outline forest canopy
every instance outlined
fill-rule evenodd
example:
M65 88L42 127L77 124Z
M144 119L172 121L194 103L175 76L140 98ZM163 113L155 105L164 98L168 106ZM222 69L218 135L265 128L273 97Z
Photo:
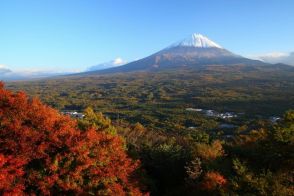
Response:
M141 195L138 181L134 175L139 166L139 161L134 161L126 154L124 141L117 135L107 133L102 126L98 130L93 126L87 126L84 130L79 129L77 121L67 116L62 115L57 111L43 104L36 98L31 99L23 92L13 93L5 89L3 83L0 83L0 195L29 195L84 194L107 195Z
M163 89L157 89L157 83L162 75L156 75L148 85L144 73L134 82L128 82L126 75L113 79L105 77L89 79L75 86L72 79L25 83L17 88L25 87L30 93L30 98L24 93L5 90L2 83L0 90L0 166L1 180L0 187L1 193L48 194L76 194L74 193L101 195L138 195L142 194L163 195L294 195L293 185L294 155L294 110L288 110L274 122L250 113L240 114L238 118L226 119L211 117L192 111L185 111L186 107L198 107L190 104L195 102L195 95L203 88L194 86L200 85L191 76L191 80L181 80L180 76L172 81L166 76L164 87L166 95L158 97L156 93L146 96L150 92L163 93ZM268 94L274 94L279 102L272 100L265 101L268 110L260 110L267 118L267 111L290 109L293 101L285 102L294 93L288 89L284 94L288 82L283 82L284 88L276 87L263 91L266 82L260 81L260 85L248 94L253 97L259 96L264 102ZM46 103L56 107L62 99L81 111L85 116L80 119L72 119L41 103L32 92L46 92L41 98ZM211 82L215 96L219 99L226 88L239 88L239 83L226 83L225 78L220 78L219 82ZM206 96L196 100L205 106L210 100ZM238 107L241 111L246 104L248 110L253 107L241 101ZM236 125L230 128L223 128L219 126L228 123ZM60 95L57 86L61 88L69 94ZM229 97L239 97L238 94L231 93ZM188 89L194 89L193 94L188 93ZM273 83L278 84L280 80L273 80ZM82 106L74 101L82 101ZM211 108L217 102L212 101ZM244 80L243 88L248 83ZM220 102L222 106L229 103ZM266 94L255 94L262 91ZM283 107L277 103L284 103Z

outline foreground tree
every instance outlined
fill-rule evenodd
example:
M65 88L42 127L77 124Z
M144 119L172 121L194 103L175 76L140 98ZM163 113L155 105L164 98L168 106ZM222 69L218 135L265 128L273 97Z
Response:
M60 114L55 110L42 104L38 99L29 99L23 92L13 93L5 89L0 82L0 195L9 195L13 194L17 195L36 194L48 195L51 194L84 194L107 195L141 195L138 183L133 174L138 167L139 163L130 159L125 152L123 140L118 136L101 131L97 131L92 127L82 131L79 129L76 121Z

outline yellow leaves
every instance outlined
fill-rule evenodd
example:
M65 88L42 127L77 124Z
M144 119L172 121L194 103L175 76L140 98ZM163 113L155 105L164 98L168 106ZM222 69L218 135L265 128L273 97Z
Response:
M207 161L212 160L213 160L224 155L224 150L223 150L221 142L219 140L215 140L212 144L208 144L200 143L196 144L195 151L194 153L201 158Z
M95 113L93 109L89 107L85 109L84 114L85 115L84 118L79 120L78 123L79 127L83 130L89 129L92 128L96 130L96 131L100 131L114 135L116 135L116 130L114 126L112 126L111 121L110 119L106 117L100 112Z

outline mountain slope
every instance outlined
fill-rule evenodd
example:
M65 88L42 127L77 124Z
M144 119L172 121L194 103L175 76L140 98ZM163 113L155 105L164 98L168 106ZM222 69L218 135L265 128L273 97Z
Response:
M212 41L208 38L200 34L192 34L191 36L179 42L175 43L168 47L160 51L145 58L117 67L103 70L92 73L116 73L121 72L144 71L153 71L172 68L183 67L198 67L202 65L229 65L234 64L257 65L262 65L267 64L260 61L248 59L241 56L235 54L225 49L218 44Z

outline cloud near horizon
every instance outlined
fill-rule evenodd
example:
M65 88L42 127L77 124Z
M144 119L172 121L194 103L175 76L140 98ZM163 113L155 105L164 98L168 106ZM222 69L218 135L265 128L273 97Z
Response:
M260 60L269 63L274 63L272 64L278 63L282 63L294 66L294 52L289 53L279 52L273 52L264 54L256 55L251 55L250 57L254 59Z
M127 61L123 60L123 59L119 57L113 60L113 62L114 65L121 65L127 63Z
M13 72L9 69L8 69L6 65L0 64L0 74L5 74ZM1 78L0 77L0 79L1 79Z
M12 70L7 66L3 64L0 64L0 81L2 80L6 81L15 80L23 80L41 78L66 74L79 72L81 71L67 71L69 72L64 71L46 70L38 69L34 69L16 70Z
M106 69L108 68L120 66L125 64L129 62L125 60L124 60L120 57L115 58L114 60L107 62L92 66L87 69L87 71L94 71Z
M9 80L16 80L31 79L48 77L66 74L83 72L83 70L62 71L38 69L31 69L13 70L9 68L9 66L2 64L0 64L0 80L8 81ZM128 62L120 57L118 57L113 60L108 62L96 65L89 68L85 71L92 71L105 69L109 68L123 65L127 63Z

